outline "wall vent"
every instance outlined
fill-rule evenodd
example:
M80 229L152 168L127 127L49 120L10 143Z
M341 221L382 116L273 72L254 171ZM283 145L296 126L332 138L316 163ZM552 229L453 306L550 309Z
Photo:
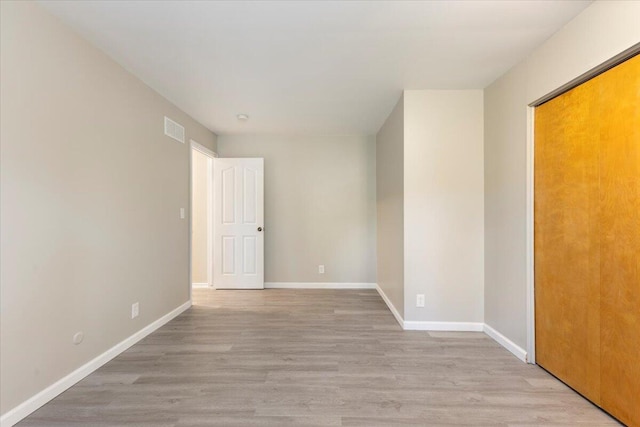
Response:
M182 143L185 143L185 128L179 124L165 116L164 119L164 134Z

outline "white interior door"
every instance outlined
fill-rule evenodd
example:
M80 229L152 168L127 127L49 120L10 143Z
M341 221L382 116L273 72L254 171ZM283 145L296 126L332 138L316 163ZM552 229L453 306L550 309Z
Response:
M214 231L214 275L213 280L215 289L264 289L264 237L263 226L264 212L263 189L263 172L264 166L262 158L214 158L214 201L213 205Z

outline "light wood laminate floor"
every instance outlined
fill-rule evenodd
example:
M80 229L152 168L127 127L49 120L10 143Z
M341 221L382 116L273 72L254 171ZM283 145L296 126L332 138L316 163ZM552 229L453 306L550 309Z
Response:
M194 307L125 352L24 420L19 426L147 426L162 427L215 426L428 426L477 425L496 426L596 426L619 425L614 420L541 369L521 362L483 333L402 331L378 294L372 290L298 290L220 291L195 289Z

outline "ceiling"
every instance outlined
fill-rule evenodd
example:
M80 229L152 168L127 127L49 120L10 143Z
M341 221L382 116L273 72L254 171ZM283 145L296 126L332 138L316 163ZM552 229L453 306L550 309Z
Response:
M590 1L268 1L146 1L40 1L41 5L56 15L153 88L217 134L259 133L375 134L397 101L403 89L482 89L518 62L589 5ZM235 117L244 112L251 118L244 123Z

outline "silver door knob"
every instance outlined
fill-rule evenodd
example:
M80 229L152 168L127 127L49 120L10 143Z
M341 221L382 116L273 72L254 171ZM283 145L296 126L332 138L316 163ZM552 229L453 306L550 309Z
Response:
M262 230L262 227L258 227L257 230L259 232L263 231Z

